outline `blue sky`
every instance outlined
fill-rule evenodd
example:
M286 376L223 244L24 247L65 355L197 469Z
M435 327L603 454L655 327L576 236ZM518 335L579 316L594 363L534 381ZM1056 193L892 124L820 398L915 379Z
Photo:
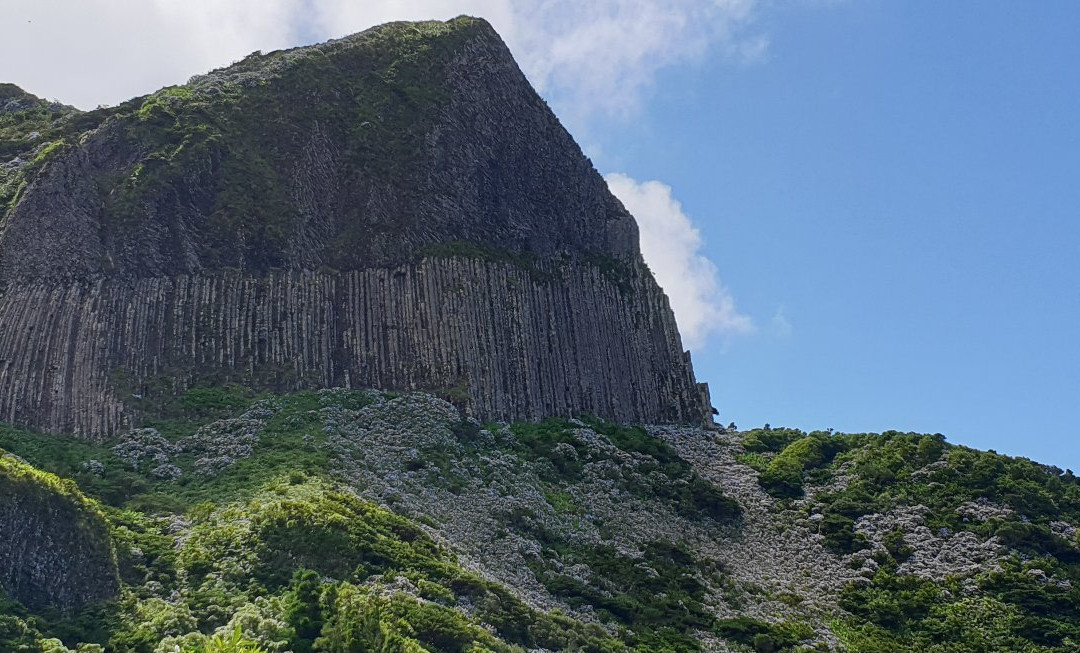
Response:
M1079 5L1064 3L1025 4L996 2L860 2L776 8L758 21L771 40L765 59L740 67L703 61L663 72L638 121L589 134L604 146L600 167L618 169L637 179L664 179L703 234L707 252L741 311L752 317L759 328L749 336L713 337L695 353L698 375L709 381L723 420L745 427L768 423L851 432L890 429L945 433L951 441L1080 469L1076 411L1080 401L1080 93Z
M0 79L85 108L116 103L240 58L249 52L305 44L395 19L444 18L466 13L487 17L506 39L522 66L642 225L645 256L670 295L700 378L709 382L722 420L744 427L772 424L855 432L893 429L944 433L950 441L1020 455L1080 471L1080 441L1073 421L1080 398L1080 262L1080 73L1080 5L1070 2L819 0L546 0L426 0L371 2L340 0L37 0L31 4L2 0L6 21L0 27Z

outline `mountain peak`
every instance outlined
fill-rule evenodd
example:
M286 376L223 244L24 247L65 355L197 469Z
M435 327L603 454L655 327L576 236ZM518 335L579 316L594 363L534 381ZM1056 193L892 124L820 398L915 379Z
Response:
M165 375L178 391L207 378L278 390L339 385L431 390L457 399L481 418L531 419L580 413L640 422L708 422L711 409L706 389L696 384L668 303L640 256L637 225L529 82L496 32L483 20L464 17L445 22L391 23L324 44L248 56L234 64L122 104L54 122L32 144L16 139L17 162L0 172L0 285L0 318L13 336L0 342L0 413L48 430L69 429L97 437L138 419L129 396L143 395ZM21 345L35 334L49 334L49 344L37 349ZM62 374L59 395L46 390ZM41 302L59 292L68 299Z
M378 71L380 66L384 67L383 74L393 72L393 68L417 59L426 54L450 54L463 42L476 38L502 43L500 37L488 22L480 18L462 16L446 21L400 21L381 24L353 34L319 43L268 52L257 51L232 64L191 78L186 86L195 91L205 88L211 88L225 80L247 86L279 77L289 68L309 64L317 66L328 58L356 55L368 63L366 72ZM364 65L357 61L345 64L354 69ZM505 54L512 59L506 49Z
M462 243L521 256L609 257L637 265L637 227L541 98L535 93L492 27L479 19L459 18L447 22L391 23L324 44L249 56L241 61L99 114L102 122L87 134L58 134L57 143L79 147L58 148L17 203L3 235L0 275L9 278L141 277L233 269L262 274L271 269L354 269L417 260L436 248ZM71 175L94 181L73 193L53 193ZM40 249L42 228L70 234L78 243L52 239ZM73 212L61 207L72 202L95 209L72 224Z
M15 84L9 83L0 83L0 104L1 110L8 111L6 106L9 102L16 101L34 103L41 102L41 99L27 92Z

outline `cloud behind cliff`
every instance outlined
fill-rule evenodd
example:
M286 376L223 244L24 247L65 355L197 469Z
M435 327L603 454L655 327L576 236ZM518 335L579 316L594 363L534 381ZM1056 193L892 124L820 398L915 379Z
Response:
M623 174L613 173L605 176L609 187L635 217L639 225L642 254L657 280L668 296L685 344L692 349L703 347L710 335L732 336L754 332L754 325L751 319L737 310L734 299L721 282L717 266L703 253L704 243L699 231L684 212L681 205L673 196L671 187L658 181L639 182Z
M7 2L3 8L4 20L0 25L0 81L16 83L35 94L87 109L102 104L115 104L162 87L185 82L192 75L230 63L255 50L286 47L292 44L295 2L282 0L222 2L215 0L35 0L31 2Z
M758 57L767 41L752 30L756 0L601 0L585 3L568 0L429 0L369 2L350 0L72 0L36 0L4 7L5 19L0 29L0 81L16 82L32 92L84 108L119 102L227 64L259 49L266 51L343 36L389 20L444 19L464 13L486 17L503 36L534 85L574 122L595 115L630 115L663 67L701 58L712 47L725 58L742 59Z

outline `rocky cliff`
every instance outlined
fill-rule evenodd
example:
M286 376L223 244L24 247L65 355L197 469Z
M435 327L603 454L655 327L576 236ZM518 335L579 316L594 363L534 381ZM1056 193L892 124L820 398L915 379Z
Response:
M0 419L90 437L110 435L138 417L138 398L203 382L235 381L279 390L336 385L432 390L455 399L482 418L528 419L585 412L631 422L707 422L711 411L707 389L696 383L665 296L640 257L635 223L523 75L497 34L482 20L461 18L445 23L396 23L317 46L250 56L236 64L117 107L85 113L40 100L7 85L0 92L0 152L11 158L0 167Z
M120 591L115 558L106 523L94 503L86 499L73 483L35 469L0 449L0 544L0 596L5 594L32 609L55 608L67 612L90 603L113 597Z

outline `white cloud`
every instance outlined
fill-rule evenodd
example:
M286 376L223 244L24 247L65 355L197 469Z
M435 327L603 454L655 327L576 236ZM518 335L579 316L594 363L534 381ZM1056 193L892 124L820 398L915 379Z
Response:
M291 27L302 0L113 0L36 0L32 2L6 3L4 20L0 27L0 81L13 82L38 95L89 109L99 104L112 104L156 90L161 86L183 83L191 76L235 61L257 49L267 50L290 46L294 37Z
M793 332L793 326L786 315L785 308L779 306L771 319L770 324L773 335L780 338L787 338L791 336Z
M623 174L613 173L605 176L609 187L635 217L639 226L642 255L668 296L685 342L691 348L701 348L710 334L729 335L747 334L755 329L749 317L738 312L733 298L721 282L717 266L701 252L703 245L701 235L672 194L671 187L658 181L639 182Z
M632 113L662 67L701 58L712 46L722 56L738 61L762 56L768 40L749 31L758 0L474 0L195 0L35 0L8 4L0 31L0 81L12 81L38 94L87 108L103 103L114 104L234 61L255 50L270 50L345 35L390 20L449 18L463 13L486 17L503 36L533 83L572 123L596 115L627 115Z
M636 110L642 95L651 85L658 71L665 66L700 59L712 45L720 46L718 51L734 60L756 55L755 48L743 48L742 43L764 43L760 39L743 33L752 18L756 0L610 0L591 2L572 0L549 0L545 2L521 2L516 12L518 29L509 32L508 41L520 58L524 69L542 93L552 95L561 108L583 114L597 113L626 116Z

